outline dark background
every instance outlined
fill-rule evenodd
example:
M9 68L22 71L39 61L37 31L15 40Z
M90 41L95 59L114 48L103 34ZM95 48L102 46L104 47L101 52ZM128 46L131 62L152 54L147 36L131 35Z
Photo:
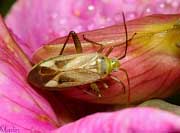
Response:
M5 16L8 11L13 3L16 1L14 0L0 0L0 14L3 16Z

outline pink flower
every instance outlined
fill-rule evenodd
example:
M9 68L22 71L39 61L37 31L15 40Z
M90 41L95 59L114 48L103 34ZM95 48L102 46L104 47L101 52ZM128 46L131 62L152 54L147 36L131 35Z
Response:
M91 116L88 116L77 121L73 123L68 124L57 130L54 131L57 132L70 132L77 133L82 132L91 133L96 132L100 132L122 133L126 132L130 133L137 132L152 132L156 133L163 132L179 132L180 130L180 121L179 117L176 117L166 112L148 108L131 108L120 111L119 111L111 113L98 113ZM171 122L172 124L176 118L176 124L172 125Z
M1 70L0 73L0 96L1 100L0 105L1 105L0 114L0 128L2 132L8 132L5 130L12 129L17 130L17 132L24 132L42 130L52 130L56 127L57 119L51 108L49 104L43 97L39 95L27 84L26 79L26 75L31 66L29 62L11 36L4 24L2 18L0 18L0 65Z
M96 103L113 104L123 104L127 103L129 94L131 103L137 103L148 99L155 98L162 98L167 97L171 95L179 89L178 87L180 84L180 78L179 53L179 49L176 45L180 40L178 36L179 32L179 28L174 28L179 19L179 15L155 15L151 16L142 18L127 22L129 37L133 36L134 33L137 33L131 42L128 48L127 56L120 61L123 68L128 72L130 83L130 90L126 89L126 94L123 93L123 88L118 82L111 79L104 80L110 88L106 89L102 87L101 90L103 98L92 97L91 95L85 95L82 89L83 87L68 89L62 93L67 96ZM110 27L93 31L78 34L83 43L82 36L83 34L90 39L103 44L107 47L112 45L121 43L125 40L124 29L124 25L115 25ZM59 54L66 37L64 38L60 38L53 41L49 43L52 45L45 45L45 47L38 50L36 52L33 56L32 61L36 63L44 59L56 56ZM124 51L124 47L116 47L110 55L112 57L119 57ZM84 46L84 52L88 52L97 51L97 47L91 44L86 44L82 46ZM127 79L124 73L119 71L112 74L122 80L127 86ZM74 53L74 45L70 45L66 47L66 53ZM127 93L130 91L130 94Z
M105 27L122 22L122 10L126 15L126 19L132 19L140 17L145 15L149 15L155 13L165 14L172 13L180 13L180 1L176 0L155 0L151 1L145 0L85 0L87 1L81 0L76 1L72 0L54 0L53 2L50 0L46 0L46 2L43 1L31 0L26 1L22 0L17 2L16 2L6 19L8 26L11 27L18 37L19 37L27 44L31 43L30 50L26 52L31 56L33 52L43 44L49 42L49 40L52 40L57 37L67 35L70 30L75 30L73 31L79 32L91 30L99 28Z
M180 131L180 118L173 114L155 109L138 107L139 108L131 108L120 111L108 113L100 113L85 117L75 122L65 125L64 124L95 112L104 111L114 111L115 105L107 105L91 104L68 98L60 93L37 90L29 85L26 79L28 72L31 68L28 58L32 56L32 53L44 43L66 33L71 29L78 28L74 30L80 31L109 25L120 21L117 16L116 21L107 19L95 22L99 15L104 14L107 18L116 14L116 10L120 12L117 5L123 2L115 0L109 4L97 1L89 1L83 6L78 2L68 1L68 3L56 1L55 7L51 0L44 2L32 0L28 1L20 0L16 5L7 18L7 23L14 33L8 31L1 17L0 22L0 89L1 106L0 111L0 131L13 130L17 132L49 132L51 131L58 132L144 132L154 131L155 132L176 132ZM180 41L178 37L180 27L174 28L176 22L180 15L165 16L161 16L149 17L130 22L128 22L129 28L128 32L130 37L134 32L138 33L136 37L132 42L129 49L128 56L122 60L123 66L129 73L132 85L138 84L131 90L131 102L137 102L154 97L166 97L173 93L178 89L179 83L179 48L174 45ZM122 26L114 26L106 29L99 30L100 33L112 33L113 37L107 36L107 39L117 39L117 37L124 39L124 33L120 36L114 34L123 32ZM128 101L123 94L115 98L99 100L102 103L115 103L122 104ZM97 38L93 36L98 36L97 31L93 32L89 32L83 33L95 39L104 40L105 36ZM94 11L93 6L89 7L89 3L97 5L97 11ZM71 91L66 94L72 97L72 93L76 93L77 89ZM107 9L111 7L117 7L109 13ZM113 56L119 53L116 49L111 56ZM22 52L19 46L24 50L28 57ZM61 38L55 41L58 42L63 40ZM109 91L117 87L110 87ZM70 21L69 16L72 16L72 21ZM66 18L63 21L58 18ZM144 78L137 78L141 76L142 74ZM138 5L136 1L134 7ZM55 14L59 11L62 11L58 14ZM70 8L72 4L74 8ZM68 22L68 26L64 26ZM87 11L87 6L90 10ZM151 51L151 46L154 46ZM150 53L147 52L150 48ZM148 70L151 68L153 71ZM140 14L142 14L142 8ZM89 50L87 46L87 51ZM85 99L84 97L79 97Z

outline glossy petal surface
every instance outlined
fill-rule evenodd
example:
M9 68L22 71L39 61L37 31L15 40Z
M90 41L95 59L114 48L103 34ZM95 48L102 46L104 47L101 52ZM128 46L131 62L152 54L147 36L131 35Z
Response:
M0 89L0 107L1 105L0 114L0 123L4 126L3 129L11 129L13 128L19 132L26 132L37 131L50 130L54 129L57 125L57 121L53 112L48 102L41 96L34 91L28 84L26 80L26 76L27 72L31 66L28 61L26 57L19 48L17 44L12 37L11 34L7 29L3 22L2 18L0 18Z
M132 108L128 109L124 109L126 110L110 113L98 113L84 118L73 123L68 124L65 126L53 132L59 133L57 132L67 133L71 132L76 133L84 133L82 132L90 133L95 132L102 133L106 132L117 133L121 133L128 132L126 133L139 132L151 132L155 133L164 132L179 132L180 130L180 119L179 117L172 114L170 114L166 112L154 109L148 108Z
M130 96L130 100L132 103L139 102L152 98L163 98L169 96L175 92L180 88L178 88L180 81L180 64L179 60L180 56L180 50L177 45L180 41L179 35L180 35L179 21L180 15L153 15L146 17L127 22L128 31L128 35L130 39L136 32L136 34L129 44L127 55L126 57L120 60L121 68L125 69L129 76L130 84L130 88L128 91L127 82L127 78L124 73L119 71L112 74L122 81L126 86L126 92L124 95L122 86L116 81L109 78L104 80L110 88L106 89L101 86L101 91L103 96L104 97L100 98L86 94L82 90L83 88L88 90L89 86L74 88L64 91L63 90L63 94L80 99L83 99L90 102L100 103L117 104L122 104L127 103L128 95ZM84 35L89 39L102 44L106 46L105 52L111 46L119 44L125 41L124 25L116 25L102 29L97 30L78 34L83 44L82 44L84 52L96 52L99 47L84 41L83 42L82 35ZM33 57L33 62L37 62L54 56L58 56L62 47L62 43L65 41L66 37L57 39L42 48L36 51ZM115 48L110 55L111 58L120 57L124 52L124 45ZM74 54L75 49L72 43L69 43L65 49L64 54Z
M90 0L86 1L80 0L76 1L70 0L54 0L53 2L50 0L42 0L19 0L15 5L6 19L8 26L12 29L15 39L26 53L30 57L41 46L57 37L66 35L70 30L74 30L78 32L96 29L118 23L122 21L121 11L124 11L127 19L130 19L154 13L179 13L180 9L178 0L163 0L147 1L141 0L137 1L133 0L98 0L100 1ZM115 110L113 105L106 110L108 105L91 104L78 102L64 98L60 93L50 93L45 96L46 100L29 86L26 80L26 76L31 67L27 58L7 33L6 29L2 23L0 23L0 79L0 97L1 101L0 118L0 123L9 128L14 128L23 132L32 131L47 131L55 129L65 123L94 112ZM129 36L130 37L136 32L138 33L128 50L128 56L122 60L122 67L128 71L131 83L131 102L140 102L155 97L166 97L177 91L180 81L179 42L179 24L175 25L180 15L164 16L160 15L158 16L152 16L127 23ZM180 132L179 117L163 111L139 107L140 108L132 108L116 112L108 113L100 113L90 116L85 117L73 123L67 124L54 132L126 132L152 131L155 132ZM115 82L107 81L111 87L107 90L102 90L103 94L108 97L103 99L92 98L75 88L64 93L64 95L95 103L122 104L127 103L127 89L126 94L122 93L122 88ZM116 25L112 27L100 30L82 33L95 41L99 41L106 45L116 44L125 40L123 25ZM96 50L91 45L87 44L84 49L88 52ZM119 50L115 49L111 56L113 57L122 53L124 49ZM116 75L126 83L127 81L121 72L114 75ZM52 42L52 44L61 43L65 42L63 37ZM55 55L59 52L58 48L63 46L52 48ZM72 45L66 52L72 53ZM42 59L40 52L38 59ZM53 51L49 50L49 54Z
M156 13L164 14L173 13L180 13L180 1L176 0L156 0L152 1L148 0L137 0L139 1L131 0L80 0L76 1L72 0L54 0L53 2L50 0L32 0L24 1L26 0L21 0L16 2L11 11L9 15L7 16L6 21L8 25L21 40L29 45L29 50L27 50L27 53L30 57L34 50L35 50L43 44L48 42L60 36L67 35L69 31L73 30L77 32L88 31L105 27L122 22L122 12L126 13L126 18L127 20L136 18Z

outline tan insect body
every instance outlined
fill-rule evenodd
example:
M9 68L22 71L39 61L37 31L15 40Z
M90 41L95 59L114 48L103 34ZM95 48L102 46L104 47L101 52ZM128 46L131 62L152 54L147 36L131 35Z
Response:
M116 61L106 57L104 55L97 53L92 53L90 54L81 54L67 55L65 56L61 55L57 57L44 61L36 65L35 66L29 74L28 78L31 84L32 84L38 87L40 86L44 88L48 87L59 90L59 88L70 86L70 87L80 85L91 83L99 80L106 77L113 71L119 68L119 62L118 60ZM62 82L62 77L66 78L66 81L64 78L64 82L60 83L60 79ZM38 79L38 85L37 82L37 77ZM117 65L112 65L115 64ZM45 69L47 70L42 70Z
M128 80L128 76L127 73L124 69L120 68L120 65L119 60L125 57L126 56L128 40L127 39L127 27L126 27L124 14L123 13L123 18L125 27L126 35L126 40L124 43L114 46L110 47L104 56L102 53L104 46L101 44L99 44L90 40L84 36L84 40L93 44L101 46L100 47L100 48L97 52L93 53L83 53L81 43L76 33L72 31L69 34L60 52L59 56L44 60L34 66L28 75L28 79L29 83L36 87L48 90L60 90L67 89L67 87L73 87L86 84L90 84L91 88L97 92L98 97L101 97L100 90L99 90L97 85L96 84L97 81L101 81L110 75L111 79L112 79L121 84L125 92L125 87L124 83L117 78L110 74L114 71L120 70L124 72L125 72ZM112 52L113 48L122 45L122 44L126 44L126 46L125 53L120 57L116 59L109 58L108 55ZM71 34L75 45L75 46L77 54L65 55L63 55L63 52L66 45L69 39L69 38ZM108 88L108 85L105 83L103 83L105 88ZM128 88L129 86L129 79L128 81Z

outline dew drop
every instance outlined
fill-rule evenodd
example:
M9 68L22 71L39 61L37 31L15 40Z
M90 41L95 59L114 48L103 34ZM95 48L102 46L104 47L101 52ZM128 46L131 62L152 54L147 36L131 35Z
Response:
M96 8L92 5L89 5L88 8L89 11L92 11Z
M145 12L146 11L148 13L152 12L151 11L151 8L146 8Z
M92 17L95 13L96 11L96 7L93 0L86 1L84 0L77 0L79 1L74 1L72 4L72 14L77 17L85 19Z
M149 15L154 13L155 11L155 7L153 8L152 9L150 5L148 6L144 9L144 13L142 14L147 15Z
M162 2L159 6L160 8L164 8L165 6L164 2L163 4Z
M133 12L128 12L127 14L126 12L127 19L126 17L127 20L134 19L137 17L137 14Z

